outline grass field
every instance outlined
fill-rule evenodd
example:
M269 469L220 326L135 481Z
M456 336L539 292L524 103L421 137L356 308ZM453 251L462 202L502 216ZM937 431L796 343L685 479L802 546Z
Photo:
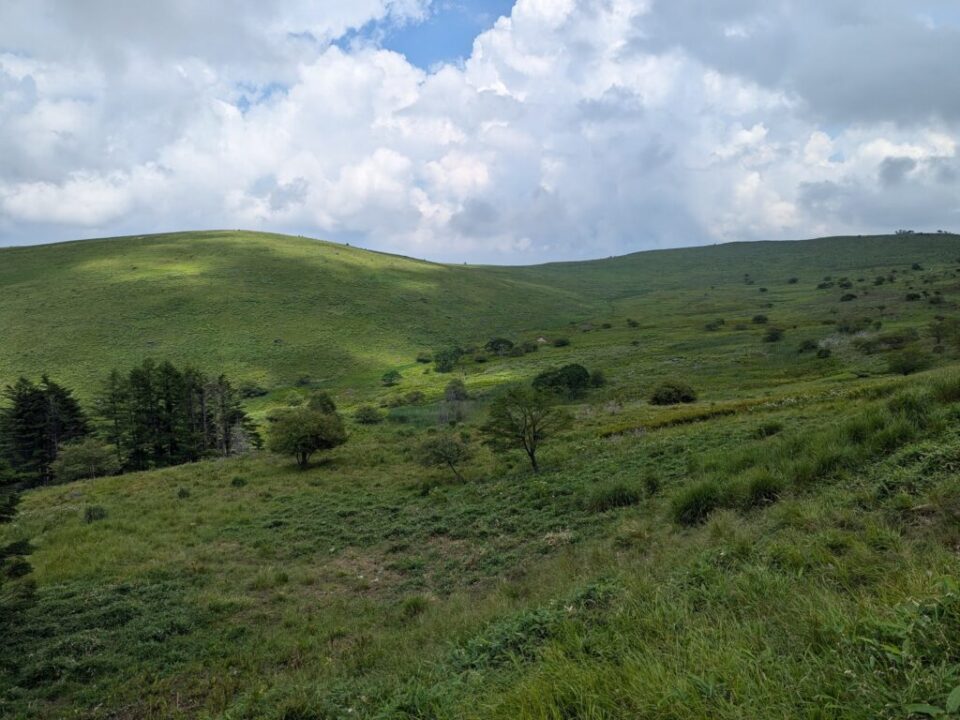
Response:
M249 405L255 416L316 386L330 390L347 416L364 403L382 404L388 420L372 427L350 423L351 440L302 473L289 459L260 454L28 491L13 522L0 528L5 573L27 561L32 571L7 584L0 656L0 716L15 718L537 718L899 718L949 716L960 680L960 345L949 333L938 344L928 327L958 317L960 237L938 235L738 244L524 268L442 266L302 239L244 233L195 233L0 250L0 379L48 371L90 401L106 371L151 357L187 360L271 391ZM609 383L568 404L575 423L544 448L542 473L532 476L520 455L479 448L461 483L416 463L416 444L438 431L437 410L446 382L461 376L474 398L460 430L477 442L487 403L502 385L572 361L604 372ZM493 334L520 340L568 338L570 345L476 363L468 356L452 375L431 372L415 355L455 343L480 346ZM696 387L698 401L681 407L655 407L646 401L654 384L677 377ZM905 376L889 371L902 345L924 357L928 369ZM404 375L398 387L384 388L378 378L393 367ZM426 398L413 406L401 399L416 389ZM781 341L764 341L770 326L784 330Z

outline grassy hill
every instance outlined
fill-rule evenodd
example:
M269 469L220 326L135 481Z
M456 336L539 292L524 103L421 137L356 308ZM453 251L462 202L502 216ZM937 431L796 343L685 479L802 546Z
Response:
M958 317L960 238L953 236L838 238L792 243L755 243L645 253L593 262L514 268L442 266L302 239L243 233L198 233L96 241L0 251L0 379L47 370L89 399L104 373L150 356L185 360L266 386L272 393L251 403L256 414L308 391L297 379L331 390L347 416L363 402L383 405L385 423L350 426L351 439L307 472L267 453L28 491L13 522L0 528L3 567L19 596L0 598L10 612L0 653L0 716L16 718L656 718L910 718L946 711L960 679L960 339L951 329L938 340L929 327ZM521 456L478 447L461 483L417 463L416 445L438 432L439 400L450 377L463 377L473 397L459 431L476 444L487 404L507 381L529 382L539 371L571 362L604 372L609 383L567 403L574 425L545 446L542 474L531 475ZM482 345L493 333L517 340L568 337L570 345L478 363L469 355L451 376L415 362L416 353L453 343ZM661 408L646 401L653 385L674 376L694 385L698 402ZM891 361L907 348L930 368L907 376L891 372ZM403 372L400 386L384 389L377 380L390 367ZM770 326L784 330L782 340L765 341Z

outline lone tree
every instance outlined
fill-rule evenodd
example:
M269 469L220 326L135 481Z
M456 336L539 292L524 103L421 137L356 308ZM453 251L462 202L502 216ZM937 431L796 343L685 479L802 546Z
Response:
M399 371L393 369L384 373L381 379L384 386L391 387L398 384L402 377Z
M490 339L485 345L485 349L489 352L501 356L505 355L514 348L514 343L508 339L499 337Z
M339 415L333 412L329 413L313 410L308 407L297 407L280 411L272 415L268 439L268 448L274 453L294 456L300 469L307 469L311 456L316 452L333 449L346 442L347 436L343 423Z
M462 482L463 478L457 466L468 461L473 455L471 447L458 437L450 434L445 434L429 438L420 447L420 462L425 467L435 467L446 466L452 471L457 480Z
M520 448L527 454L534 472L539 472L537 453L542 443L567 424L569 418L555 406L555 399L551 394L542 392L523 386L514 386L492 403L487 423L481 429L487 437L486 443L494 448L506 450Z
M573 398L582 393L590 384L590 374L581 364L569 364L560 368L542 372L532 382L533 388L540 391L547 391Z

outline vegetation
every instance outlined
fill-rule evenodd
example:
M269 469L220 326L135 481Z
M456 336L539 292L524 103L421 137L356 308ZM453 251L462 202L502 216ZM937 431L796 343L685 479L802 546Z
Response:
M347 436L340 416L335 412L324 412L304 407L292 407L274 414L269 428L268 447L274 453L295 457L297 463L302 471L308 467L312 456L319 451L330 450L346 442Z
M556 393L571 398L576 397L586 390L591 384L591 375L582 365L574 363L555 369L544 371L534 378L532 385L535 390Z
M86 425L69 442L56 438L46 474L0 460L0 717L27 718L450 718L838 718L903 720L955 713L960 697L960 589L960 486L960 345L950 321L960 249L954 236L834 239L804 243L746 243L529 268L446 267L301 240L227 232L0 250L0 377L11 383L49 370ZM158 451L137 473L108 438L118 435L103 384L109 367L142 369L147 357L170 358L172 370L145 373L192 389L190 366L206 369L202 387L226 372L248 426L262 428L271 448L291 414L353 418L298 470L295 447L262 453L249 441L225 456L214 441L197 453ZM569 365L603 369L604 385L574 394L534 392L534 378ZM57 467L84 445L106 465L115 456L128 472L117 477L102 466L69 483ZM519 409L539 406L557 421L535 433L535 474ZM694 404L650 403L652 390L673 378ZM904 376L895 364L904 351L922 355L923 364ZM851 285L859 299L839 304L841 292L816 289L823 277L833 288ZM770 324L786 329L792 342L759 343ZM481 349L489 338L513 341L506 354ZM157 404L184 397L151 382ZM379 382L386 367L404 375L401 388ZM452 362L444 373L435 362L446 347ZM353 422L373 409L381 423ZM0 412L9 415L17 403L6 395ZM914 283L923 302L904 299ZM36 447L52 447L44 431Z
M690 385L680 380L669 380L661 383L655 387L650 396L649 402L654 405L674 405L682 403L691 403L696 401L697 397L696 393Z
M568 419L556 406L554 399L545 392L521 386L513 386L491 403L488 422L482 427L489 445L502 450L522 449L526 454L535 474L540 470L537 454L543 443L566 425Z

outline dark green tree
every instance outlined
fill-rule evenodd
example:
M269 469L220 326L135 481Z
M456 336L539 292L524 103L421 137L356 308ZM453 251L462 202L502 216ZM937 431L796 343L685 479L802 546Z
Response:
M268 448L274 453L296 457L297 465L302 469L307 469L312 455L320 451L332 449L346 442L347 436L342 420L338 414L320 412L303 407L297 407L283 410L273 415L268 436Z
M86 436L90 432L86 416L70 390L56 383L45 374L38 385L23 377L5 389L3 394L8 404L0 410L0 455L16 473L30 483L43 483L51 480L51 465L56 457L61 444Z
M451 434L443 434L429 438L422 443L419 450L421 464L425 467L448 467L458 481L463 479L458 466L467 461L472 457L472 451L469 445L460 438Z

